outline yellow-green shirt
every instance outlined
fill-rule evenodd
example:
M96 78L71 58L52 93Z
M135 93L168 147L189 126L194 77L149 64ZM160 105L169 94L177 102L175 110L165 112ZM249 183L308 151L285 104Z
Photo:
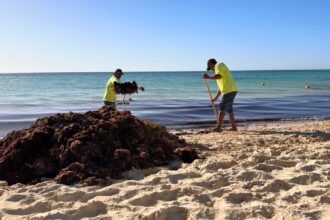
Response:
M237 85L236 84L229 69L228 68L224 63L217 63L215 66L215 74L220 74L221 76L221 78L217 80L216 81L220 91L221 91L222 95L226 94L231 92L238 91Z
M114 76L112 76L108 81L106 87L106 88L103 99L105 101L112 102L116 102L116 93L114 87L114 82L120 83L120 80L118 79Z

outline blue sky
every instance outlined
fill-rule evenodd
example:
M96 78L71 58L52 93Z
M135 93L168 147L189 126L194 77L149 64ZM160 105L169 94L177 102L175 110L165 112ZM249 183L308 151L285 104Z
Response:
M212 0L68 0L0 0L0 72L45 72L68 71L112 71L117 68L121 68L125 71L147 71L204 70L208 58L215 58L224 62L233 70L276 69L330 69L330 1L324 0Z

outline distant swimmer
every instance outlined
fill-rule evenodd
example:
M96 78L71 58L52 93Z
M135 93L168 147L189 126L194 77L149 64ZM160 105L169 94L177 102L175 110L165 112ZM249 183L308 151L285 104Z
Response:
M305 85L305 89L310 89L310 86L309 85Z
M265 83L263 82L260 84L263 86L265 86Z

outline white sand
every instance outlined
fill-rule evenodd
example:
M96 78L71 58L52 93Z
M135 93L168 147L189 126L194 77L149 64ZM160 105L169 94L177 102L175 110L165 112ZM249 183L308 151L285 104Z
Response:
M51 181L47 181L34 185L27 185L17 184L9 187L5 182L0 182L0 219L7 219L158 219L300 219L330 219L330 122L311 122L307 124L272 124L242 127L239 132L230 132L203 134L190 134L181 136L198 149L204 159L197 160L191 164L184 164L179 170L161 169L157 168L143 171L133 170L124 175L132 180L122 180L106 187L95 186L91 187L67 186L57 184Z

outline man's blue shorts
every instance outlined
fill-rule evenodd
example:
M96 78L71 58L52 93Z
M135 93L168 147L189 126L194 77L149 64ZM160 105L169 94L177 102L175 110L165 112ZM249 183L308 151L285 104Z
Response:
M223 96L221 101L219 105L220 111L221 112L227 112L229 114L233 113L233 103L237 93L237 91L233 92L231 92L224 95Z

